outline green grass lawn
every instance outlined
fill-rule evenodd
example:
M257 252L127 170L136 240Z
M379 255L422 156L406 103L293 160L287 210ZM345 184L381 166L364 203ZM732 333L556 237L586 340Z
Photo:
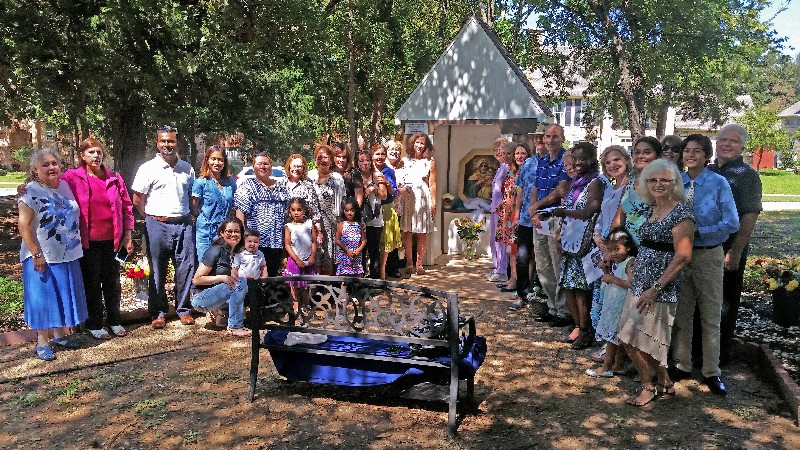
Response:
M750 258L764 257L779 258L792 258L800 256L800 214L796 211L764 211L759 216L750 242Z
M761 170L761 177L763 194L785 194L800 195L800 175L782 170ZM783 201L798 201L796 200L780 200Z
M6 175L0 176L0 184L12 184L15 186L22 182L24 182L27 176L27 172L8 172Z

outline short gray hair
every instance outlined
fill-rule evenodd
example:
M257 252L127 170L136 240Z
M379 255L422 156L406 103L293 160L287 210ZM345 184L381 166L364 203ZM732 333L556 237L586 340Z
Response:
M44 160L46 154L49 154L55 157L59 164L64 164L61 156L57 150L51 147L45 147L40 149L33 152L29 159L29 171L31 176L33 176L33 172Z
M725 131L735 131L740 135L741 143L743 147L747 140L748 136L746 129L740 125L733 123L724 126L718 131L718 136L722 135Z
M675 181L672 192L673 197L680 201L686 200L686 196L682 177L681 173L676 164L671 161L664 159L658 159L649 163L642 171L639 175L637 181L637 192L644 201L653 205L655 201L646 184L645 180L660 172L666 171L671 172L671 175Z

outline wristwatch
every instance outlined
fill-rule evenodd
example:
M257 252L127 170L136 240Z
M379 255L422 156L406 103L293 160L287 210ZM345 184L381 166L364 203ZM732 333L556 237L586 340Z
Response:
M38 253L31 256L35 259L42 258L43 258L43 257L42 253Z
M652 287L659 293L660 293L663 291L663 287L657 280L653 285Z

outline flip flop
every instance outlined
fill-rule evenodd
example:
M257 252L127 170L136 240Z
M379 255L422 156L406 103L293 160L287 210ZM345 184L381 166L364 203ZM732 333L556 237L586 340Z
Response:
M90 334L96 339L99 340L108 340L112 338L111 336L105 329L101 328L96 330L89 329L88 332Z
M111 326L112 333L116 336L119 337L124 337L128 334L126 329L120 325Z
M76 349L80 348L79 345L74 342L67 336L63 336L59 338L54 338L51 343L59 347L66 349Z
M610 378L614 377L614 372L610 371L599 372L594 369L587 369L585 373L589 376L594 377Z

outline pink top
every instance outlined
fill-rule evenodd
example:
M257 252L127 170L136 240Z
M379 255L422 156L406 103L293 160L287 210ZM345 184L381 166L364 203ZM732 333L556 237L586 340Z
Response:
M107 175L102 178L88 176L89 188L89 203L88 214L91 225L89 228L89 241L102 241L114 239L114 226L113 213L108 195L106 195L107 185L106 181Z
M115 250L119 249L123 232L134 228L133 208L130 196L126 185L119 173L110 170L103 166L106 174L105 185L105 191L112 220L113 237ZM80 209L79 225L82 244L83 248L88 248L90 239L93 234L92 229L97 226L94 216L91 216L90 207L90 188L94 193L94 188L89 182L89 177L84 166L67 170L62 175L62 179L67 182L77 201Z

